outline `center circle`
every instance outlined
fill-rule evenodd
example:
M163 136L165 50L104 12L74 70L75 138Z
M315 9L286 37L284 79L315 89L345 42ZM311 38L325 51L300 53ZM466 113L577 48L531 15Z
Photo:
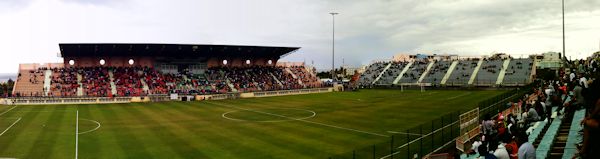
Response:
M253 109L235 110L223 113L222 116L223 118L235 121L252 122L281 122L307 119L316 116L316 112L310 110L294 108L256 108L258 109Z

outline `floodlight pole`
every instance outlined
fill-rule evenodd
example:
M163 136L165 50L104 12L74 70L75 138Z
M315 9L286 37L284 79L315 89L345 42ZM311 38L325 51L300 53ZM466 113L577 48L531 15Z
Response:
M332 16L332 82L335 82L335 50L335 15L339 14L340 13L332 12L328 14L331 14Z
M564 0L562 0L562 25L563 41L563 58L564 56L566 60L565 44L565 24L564 9L565 8L564 4Z

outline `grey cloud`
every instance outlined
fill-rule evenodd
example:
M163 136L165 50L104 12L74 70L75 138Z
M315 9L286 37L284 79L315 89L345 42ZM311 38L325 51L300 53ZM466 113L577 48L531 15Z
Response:
M375 58L388 58L399 52L413 52L423 50L435 50L452 51L461 50L460 46L451 44L472 42L482 39L503 35L512 35L518 38L533 35L543 36L553 33L560 25L553 24L552 22L560 19L561 0L535 0L525 1L519 0L497 1L463 0L428 0L402 1L396 0L356 1L340 0L338 1L329 1L328 8L333 8L341 13L336 20L337 26L338 43L337 48L343 52L345 59L359 59L360 63L355 64L364 64ZM566 14L571 14L583 12L599 11L600 1L591 0L581 1L574 1L566 0ZM331 64L326 60L321 60L326 66Z

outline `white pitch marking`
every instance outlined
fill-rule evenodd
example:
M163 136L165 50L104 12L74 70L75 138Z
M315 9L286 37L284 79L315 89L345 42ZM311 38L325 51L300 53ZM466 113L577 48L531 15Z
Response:
M473 92L467 92L467 93L455 96L447 98L447 100L455 99L463 96L469 95Z
M368 134L376 136L385 137L390 137L387 135L385 135L377 133L370 132L348 128L332 125L322 123L311 121L301 119L297 119L281 115L265 112L242 108L233 106L218 104L211 102L207 102L209 103L233 108L238 109L255 112L258 113L264 114L286 118L293 120L305 122L320 125L335 128L352 131L361 133Z
M75 159L79 158L78 157L78 133L79 135L78 130L78 122L79 120L78 115L79 117L78 112L78 111L77 109L76 116L76 133L75 131L76 137L75 152Z
M5 111L1 113L0 112L0 116L1 116L8 112L17 107L18 106L15 106L11 108L6 111Z
M387 131L388 133L397 134L405 134L417 136L421 136L424 134L410 133L403 132L391 131Z
M0 136L1 136L11 128L18 122L21 120L21 117L19 118L14 122L6 129L1 133L0 132Z
M222 117L226 119L235 121L252 122L278 122L293 121L293 119L277 120L270 120L256 121L246 120L234 118L229 117L226 115L231 113L238 112L241 110L234 110L222 114ZM294 118L297 120L301 120L310 118L315 117L317 113L313 111L304 109L288 108L275 108L278 109L284 109L297 110L304 111L312 113L312 115L304 117L298 118Z
M102 125L98 122L94 120L84 119L80 119L83 120L93 122L97 124L97 125L98 126L93 129L83 132L79 132L78 134L85 134L96 130L100 128L101 126Z

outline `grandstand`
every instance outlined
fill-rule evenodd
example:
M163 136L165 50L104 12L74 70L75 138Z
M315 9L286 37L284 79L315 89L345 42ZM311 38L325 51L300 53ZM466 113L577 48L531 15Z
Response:
M472 59L468 58L470 59L458 60L456 65L455 65L454 69L449 69L449 71L452 71L446 81L441 83L451 86L467 86L469 81L469 80L474 73L474 71L478 64L479 59Z
M431 86L477 86L481 87L500 86L522 86L532 82L532 77L535 73L533 60L528 58L522 59L514 59L511 57L500 57L495 55L494 57L469 58L449 59L443 59L432 56L425 59L409 59L409 62L400 61L380 62L376 62L368 65L358 81L358 85L362 87L423 84L424 83Z
M375 63L368 65L364 72L361 75L358 82L360 84L359 85L363 86L372 85L375 80L379 77L384 69L391 67L391 63L389 62L375 62Z
M422 82L420 83L429 83L438 85L441 84L442 80L449 69L453 61L449 61L443 60L444 61L439 61L435 62L435 63L429 72L425 76Z
M507 67L503 83L505 85L517 84L526 82L530 77L533 66L533 61L525 59L515 59L510 61L509 67Z
M376 82L377 85L388 85L393 84L394 80L395 82L396 77L398 77L405 67L410 66L408 65L409 63L408 62L404 62L394 61L395 62L391 62L390 61L391 65L386 72L382 74L380 78Z
M246 92L316 88L321 87L320 81L311 70L307 69L302 65L286 67L276 66L277 61L282 57L299 49L294 47L237 46L233 45L158 44L113 44L107 43L97 44L89 43L87 44L59 44L64 63L54 64L21 64L19 71L19 75L13 91L14 96L24 96L79 97L120 97L158 95L163 95L171 93L186 94L209 94L235 92Z
M504 69L503 64L504 59L484 59L484 60L480 68L477 73L476 73L472 76L475 76L475 81L472 83L475 85L492 85L496 83L496 81L500 75L500 72Z

